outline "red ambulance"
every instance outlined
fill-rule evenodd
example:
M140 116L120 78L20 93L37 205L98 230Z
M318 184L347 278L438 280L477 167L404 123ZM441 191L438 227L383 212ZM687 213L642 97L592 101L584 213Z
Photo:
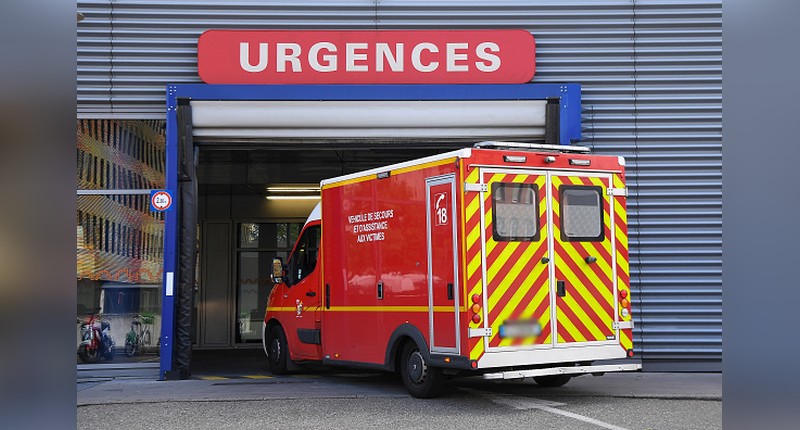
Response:
M533 378L540 386L561 386L572 376L641 369L641 364L621 359L633 357L631 302L629 278L624 157L591 155L587 148L508 142L482 142L469 148L321 181L321 202L307 220L287 262L276 257L273 267L275 285L268 299L262 339L272 372L284 375L295 362L315 361L333 365L360 366L399 372L408 391L415 397L432 397L439 393L446 379L455 375L482 375L487 379Z

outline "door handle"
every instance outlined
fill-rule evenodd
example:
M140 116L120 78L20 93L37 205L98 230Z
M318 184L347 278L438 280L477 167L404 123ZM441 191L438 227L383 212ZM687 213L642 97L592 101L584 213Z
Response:
M447 286L447 296L448 300L453 300L454 298L454 287L453 283L448 283Z
M384 298L384 285L382 281L381 281L377 283L377 298L381 300Z
M589 264L595 263L597 260L597 258L593 256L587 256L585 259L586 263Z
M307 293L306 291L306 296L310 297L314 297L316 296L316 292L312 291L308 291Z
M326 284L325 287L325 305L326 309L330 309L330 284Z
M560 297L565 297L566 295L566 285L564 280L557 280L556 284L557 288L557 295Z

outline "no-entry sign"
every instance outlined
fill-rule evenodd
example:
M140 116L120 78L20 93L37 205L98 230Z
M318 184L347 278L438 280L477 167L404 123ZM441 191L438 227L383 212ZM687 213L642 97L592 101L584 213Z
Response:
M210 84L514 84L531 82L535 71L535 40L529 31L518 29L492 30L381 30L302 31L260 30L207 30L198 39L198 73L203 81Z
M151 210L161 212L171 210L173 202L173 198L170 192L166 190L152 190L150 197L151 206Z

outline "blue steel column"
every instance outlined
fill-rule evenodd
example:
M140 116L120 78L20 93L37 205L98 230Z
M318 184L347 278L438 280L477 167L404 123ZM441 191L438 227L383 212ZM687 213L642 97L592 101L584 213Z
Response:
M177 252L176 254L179 211L175 209L165 212L164 243L164 273L162 293L162 309L160 363L159 380L165 380L167 372L173 371L173 349L175 306L174 298L175 284L175 270L177 266ZM165 167L166 183L166 188L172 195L173 199L172 206L177 208L178 170L178 136L176 87L168 84L167 89L166 136L166 163Z
M560 141L562 145L568 145L572 143L578 143L581 139L581 85L572 83L574 84L561 84L560 87Z

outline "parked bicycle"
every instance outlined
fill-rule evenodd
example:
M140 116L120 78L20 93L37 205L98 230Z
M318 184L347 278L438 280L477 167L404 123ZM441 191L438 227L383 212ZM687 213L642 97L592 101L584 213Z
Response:
M151 343L151 334L150 329L154 321L154 316L151 314L141 314L133 317L131 325L131 330L126 334L125 349L126 356L131 357L149 347Z

